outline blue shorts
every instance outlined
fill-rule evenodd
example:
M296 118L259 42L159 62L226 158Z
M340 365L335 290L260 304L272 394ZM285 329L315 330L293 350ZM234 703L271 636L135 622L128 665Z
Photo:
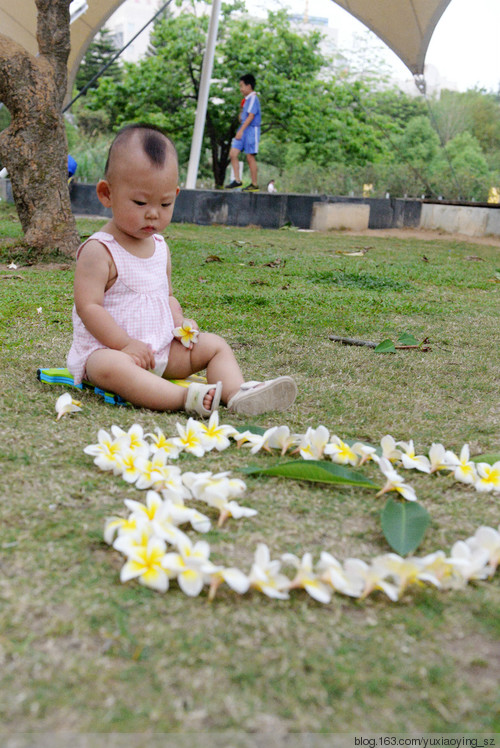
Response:
M248 127L243 133L243 137L239 139L234 138L231 145L238 150L248 154L257 154L259 145L260 135L260 127Z

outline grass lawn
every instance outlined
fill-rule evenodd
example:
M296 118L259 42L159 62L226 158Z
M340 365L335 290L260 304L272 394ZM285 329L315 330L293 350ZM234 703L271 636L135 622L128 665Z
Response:
M315 602L304 592L293 592L289 601L276 601L254 592L241 596L222 586L214 602L185 596L174 583L165 596L118 578L123 558L103 542L104 518L122 512L124 498L144 499L144 494L108 473L101 473L82 449L113 423L127 429L134 423L172 435L186 416L112 407L86 391L82 394L83 412L55 421L54 400L65 390L36 382L38 366L64 366L71 338L72 260L24 266L15 241L21 234L11 206L0 209L1 472L0 531L0 723L6 732L186 732L267 731L276 736L291 732L500 732L498 677L500 665L500 575L455 592L414 587L396 604L378 592L361 602L337 595L328 606ZM413 439L420 454L436 440L458 453L466 441L474 454L499 451L499 285L494 276L500 267L499 247L447 238L434 241L174 224L165 232L173 255L174 289L186 312L204 328L223 334L233 346L249 379L292 373L300 391L291 411L252 419L262 427L285 423L297 433L322 424L339 436L377 443L388 432L399 440ZM267 542L275 559L285 552L328 551L341 560L354 556L367 560L389 550L380 528L380 502L372 491L249 476L242 503L259 510L256 518L228 522L208 533L213 559L249 571L257 543ZM483 524L499 527L499 494L480 494L442 474L429 477L413 471L404 475L433 519L417 554L449 549ZM246 464L269 465L278 458L231 448L224 452L180 459L183 470L230 470L236 478ZM379 341L405 332L430 340L432 350L380 355L365 347L344 346L328 339L329 334ZM249 421L221 411L221 421L239 427ZM98 228L102 221L79 221L82 236Z

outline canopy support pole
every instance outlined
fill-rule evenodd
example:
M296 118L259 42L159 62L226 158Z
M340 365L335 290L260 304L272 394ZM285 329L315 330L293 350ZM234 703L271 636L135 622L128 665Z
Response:
M195 189L199 165L203 136L205 125L210 83L212 74L219 19L221 4L221 0L213 0L210 22L207 37L206 49L203 61L193 135L186 181L186 189Z

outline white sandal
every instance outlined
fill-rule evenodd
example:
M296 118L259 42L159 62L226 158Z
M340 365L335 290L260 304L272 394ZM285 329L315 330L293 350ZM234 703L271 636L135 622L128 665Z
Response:
M222 384L220 381L214 384L193 383L189 384L184 408L185 412L190 415L196 414L205 417L209 417L219 406L222 390ZM213 390L215 390L212 402L210 409L205 408L203 401L206 395Z
M270 411L284 411L293 404L297 394L297 387L295 382L290 376L284 376L262 382L250 381L242 384L239 391L228 401L227 408L230 412L239 413L245 415L256 415Z

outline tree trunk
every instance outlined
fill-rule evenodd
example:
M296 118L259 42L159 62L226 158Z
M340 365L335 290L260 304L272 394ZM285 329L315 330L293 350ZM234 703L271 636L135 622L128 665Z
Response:
M71 207L67 182L67 144L62 112L67 83L67 63L70 47L69 14L69 0L37 0L37 35L39 54L36 58L10 38L0 34L0 99L9 110L12 118L10 125L0 135L0 157L9 174L18 215L25 235L24 243L42 253L56 249L69 256L76 250L79 240Z

